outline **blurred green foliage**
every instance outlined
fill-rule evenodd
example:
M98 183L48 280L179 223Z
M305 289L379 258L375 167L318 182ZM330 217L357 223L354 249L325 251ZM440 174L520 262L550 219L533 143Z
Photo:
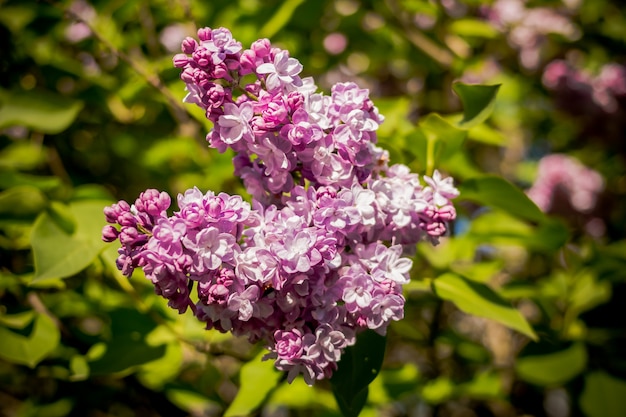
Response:
M185 88L170 60L184 36L193 36L197 27L228 27L244 46L265 36L297 58L326 92L334 82L352 80L369 89L385 120L378 137L395 162L404 163L420 174L439 169L455 176L461 192L453 235L434 247L421 243L416 250L412 282L406 286L406 318L390 327L382 370L369 386L362 416L623 416L626 409L626 335L623 317L626 288L626 133L617 119L595 119L562 111L553 93L542 82L542 72L552 59L569 59L591 74L609 62L626 63L626 15L618 2L589 0L516 2L529 8L556 10L579 32L579 36L545 32L536 45L537 65L529 65L511 37L512 30L486 18L495 1L465 0L229 0L168 2L139 0L57 1L12 0L0 3L0 416L212 416L216 415L337 416L350 405L338 407L329 381L308 388L300 379L288 385L268 362L262 362L263 350L235 337L205 330L195 318L170 311L138 270L129 281L115 268L116 249L101 243L102 208L119 199L133 200L146 188L165 190L174 195L192 187L246 195L240 181L232 175L231 154L208 150L204 138L210 126L201 111L181 103ZM589 234L580 215L544 214L522 191L533 183L539 156L554 152L571 154L603 175L606 188L593 214L601 221L601 233ZM360 395L339 380L339 390L349 401Z

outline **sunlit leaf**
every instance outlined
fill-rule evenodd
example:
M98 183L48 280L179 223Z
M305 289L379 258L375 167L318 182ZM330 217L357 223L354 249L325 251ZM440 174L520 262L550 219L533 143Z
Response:
M447 377L440 377L430 381L422 387L421 396L427 402L431 404L440 404L452 397L455 392L455 386L451 380Z
M495 105L495 99L500 85L471 85L458 82L453 84L453 90L456 92L463 104L463 119L457 124L462 128L470 128L483 122L490 116Z
M38 218L32 231L31 240L35 263L35 272L34 283L52 278L62 278L72 276L88 266L106 245L101 239L101 231L105 223L103 212L103 208L110 203L106 201L81 201L69 204L69 211L76 224L76 231L70 235L60 227L48 213L42 213Z
M623 417L626 413L626 381L612 377L606 373L598 371L587 375L585 379L585 387L580 398L580 405L586 416L591 417Z
M580 343L575 343L568 348L560 351L541 355L524 356L517 359L515 368L518 376L522 379L531 383L543 386L557 386L568 381L577 375L585 369L587 362L587 353L585 347Z
M435 291L438 296L455 304L458 308L466 313L490 319L496 321L529 337L534 340L537 336L526 320L517 309L513 308L508 302L504 300L488 286L483 284L467 280L455 274L447 273L433 280L433 286Z
M282 373L277 371L272 360L263 361L262 358L267 352L262 351L253 359L241 367L240 376L241 385L236 397L224 414L225 417L247 416L260 407L266 399L271 391L276 387L282 377ZM263 381L263 383L258 382Z
M474 379L468 382L457 386L459 393L467 395L473 398L500 398L503 394L503 384L501 376L494 372L483 372L476 375Z
M18 329L22 329L32 322L36 314L34 310L29 310L19 313L6 315L4 314L0 314L0 324L8 327ZM4 276L0 276L0 279L4 281L7 278Z
M332 389L340 409L346 417L358 416L367 399L368 393L368 386L377 376L382 365L386 344L386 337L382 336L371 330L368 330L358 335L356 345L346 348L336 370L331 379Z
M79 101L45 91L0 91L0 128L15 126L24 126L43 133L55 134L63 131L74 121L83 107L83 103Z
M449 25L449 30L454 33L461 36L485 38L490 39L497 37L499 33L492 24L482 20L467 18L463 19L456 19Z
M51 352L58 346L60 338L60 332L53 320L45 314L37 314L34 318L32 330L28 337L17 333L0 326L0 357L9 361L29 366L33 368Z
M72 374L70 376L70 380L75 381L80 381L84 380L88 378L90 373L90 369L85 356L79 355L74 355L70 360L70 370Z
M468 179L457 186L460 192L459 200L470 200L482 205L498 208L503 210L513 215L529 221L538 222L545 220L545 216L532 200L520 189L503 178L489 175Z
M260 37L265 37L270 38L280 31L289 21L291 17L294 13L298 6L304 2L304 0L288 0L281 3L281 5L271 18L265 22L264 26L260 30Z

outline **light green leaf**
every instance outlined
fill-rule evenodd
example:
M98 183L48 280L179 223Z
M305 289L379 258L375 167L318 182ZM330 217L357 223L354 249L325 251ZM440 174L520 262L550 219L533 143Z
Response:
M35 275L33 279L33 283L53 278L64 278L76 274L89 265L106 245L101 239L101 230L105 224L103 209L111 202L95 200L97 201L79 201L69 205L69 211L76 223L76 229L73 234L69 234L60 227L48 213L42 213L36 220L31 236L35 265Z
M532 250L551 252L559 249L569 240L569 232L566 225L556 219L548 219L538 225L533 225L502 211L491 211L483 214L473 220L471 224L468 236L478 244L483 244L487 243L507 245L520 245Z
M273 389L275 388L281 378L282 374L274 367L274 363L270 360L264 361L262 359L266 352L262 351L252 360L242 366L240 374L241 385L236 397L224 414L225 417L247 416L260 407Z
M585 381L585 387L580 398L580 405L582 409L587 417L622 417L626 415L626 381L615 378L603 372L595 372L586 376Z
M39 132L53 134L59 133L68 128L75 119L83 107L83 103L79 101L45 91L6 91L0 90L0 128L15 126L25 126Z
M33 368L59 345L60 333L52 319L44 314L37 314L34 319L33 327L31 333L27 336L16 333L3 327L0 327L0 357L6 360L20 364L26 365Z
M50 217L63 231L69 235L74 233L77 225L72 213L70 211L68 206L58 201L51 201L47 209L47 213Z
M9 315L0 314L0 324L8 327L18 329L22 329L32 322L35 317L36 312L32 310L28 310L23 312ZM3 275L0 279L6 279Z
M260 37L270 38L280 31L289 21L294 13L298 6L304 2L304 0L288 0L281 3L280 7L278 9L270 19L266 21L265 25L260 30Z
M568 381L580 373L586 368L587 360L587 353L585 347L580 343L575 343L567 349L552 353L541 355L524 356L517 359L516 367L516 371L520 378L526 381L537 385L546 386L555 386L560 385Z
M452 125L436 113L431 113L422 120L419 125L423 132L426 139L426 171L427 175L431 175L435 166L438 166L440 162L448 159L460 150L468 133Z
M490 24L481 20L469 18L457 19L450 24L449 29L451 32L461 36L492 39L498 36L499 32Z
M165 395L167 399L180 408L187 411L192 415L202 416L205 415L219 415L221 408L216 402L197 392L184 389L180 389L170 388L165 391Z
M495 105L495 99L500 85L471 85L458 82L453 85L453 90L456 92L463 104L463 118L457 125L462 128L470 128L484 122L491 114Z
M456 387L459 393L467 395L473 398L487 399L492 398L498 398L503 396L503 384L500 375L494 372L483 372L479 374L472 380Z
M70 376L70 381L80 381L84 380L88 378L90 373L90 369L85 356L79 355L74 355L70 360L70 369L72 373Z
M496 321L529 337L536 341L537 336L526 320L519 311L514 308L490 288L483 284L467 280L453 273L446 273L433 280L433 287L435 292L440 298L450 301L455 304L458 308L466 313L490 319Z
M459 200L470 200L482 205L498 208L522 219L534 222L539 222L544 221L546 217L530 198L520 189L504 179L496 176L487 175L480 177L472 178L465 181L458 185L460 193Z
M430 381L422 388L421 395L425 401L431 404L440 404L452 397L455 392L455 384L447 377L440 377Z

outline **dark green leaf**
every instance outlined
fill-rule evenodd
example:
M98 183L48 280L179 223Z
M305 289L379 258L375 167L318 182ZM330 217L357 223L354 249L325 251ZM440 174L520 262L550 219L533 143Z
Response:
M368 330L358 335L356 345L347 348L344 352L336 370L331 379L332 389L340 409L345 417L355 417L359 415L367 399L369 385L377 376L382 365L386 344L386 338L371 330Z
M545 215L523 191L501 177L493 176L484 176L468 179L457 186L460 192L459 200L470 200L482 205L498 208L520 218L534 222L540 222L546 219Z
M463 104L463 118L458 125L462 128L470 128L483 122L490 116L495 105L495 99L500 85L469 85L458 82L453 85L453 90L457 93Z
M146 341L147 335L156 328L156 324L150 316L134 309L118 308L110 313L111 325L110 331L111 339L106 342L106 350L103 355L89 363L92 375L115 373L162 358L165 354L165 345L151 346Z
M503 299L489 287L483 284L467 280L453 273L446 273L433 280L433 288L435 292L440 298L450 301L455 304L458 308L466 313L490 319L498 322L510 328L520 332L535 340L537 336L526 320L519 311L512 307L508 302Z

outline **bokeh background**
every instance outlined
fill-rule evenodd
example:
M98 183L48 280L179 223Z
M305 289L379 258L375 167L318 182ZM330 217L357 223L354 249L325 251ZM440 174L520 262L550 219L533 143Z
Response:
M550 220L539 224L496 202L459 198L453 233L436 247L417 245L411 284L406 287L406 318L390 327L383 370L372 384L363 416L451 416L620 417L626 415L626 235L626 10L619 2L604 0L286 0L149 1L145 0L55 1L13 0L0 3L0 416L207 416L232 415L293 416L340 416L328 383L308 387L300 380L287 384L261 360L264 350L232 336L204 330L197 320L168 309L139 271L128 281L115 270L115 249L100 242L104 206L120 199L132 202L142 190L153 187L175 195L191 187L246 195L239 179L234 177L230 154L208 149L204 138L211 126L200 110L182 103L185 87L171 61L183 39L202 27L228 27L244 47L264 36L298 59L323 92L339 81L353 81L366 88L386 120L379 131L379 144L389 150L392 162L408 164L416 173L426 171L416 143L431 128L426 116L434 112L453 120L463 109L452 83L500 85L489 120L469 129L461 149L441 157L436 166L462 185L489 174L527 193ZM515 307L533 327L537 341L511 329L483 300L491 297ZM430 284L439 277L458 286L455 294L443 294ZM447 135L439 126L434 134Z

